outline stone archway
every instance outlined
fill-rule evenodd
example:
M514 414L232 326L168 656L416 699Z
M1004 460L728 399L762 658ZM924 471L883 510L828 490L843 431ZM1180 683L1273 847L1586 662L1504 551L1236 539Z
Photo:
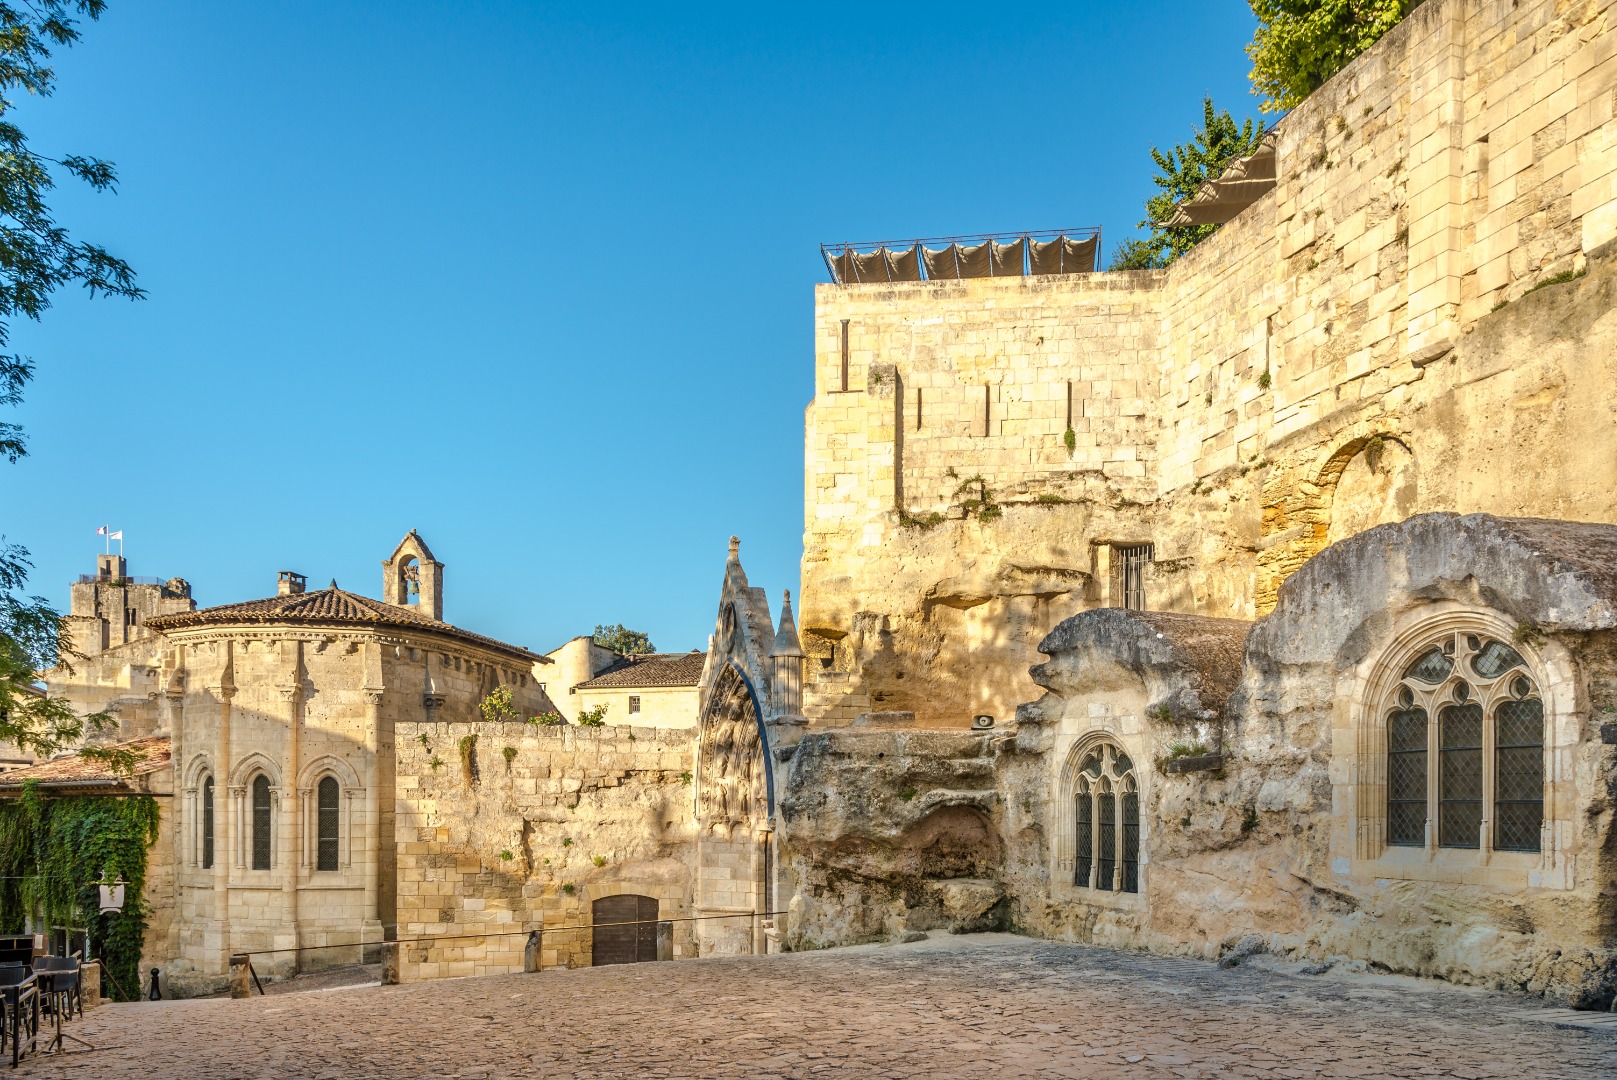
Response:
M696 938L702 955L732 955L759 951L762 919L748 917L771 910L773 866L773 796L766 737L754 688L733 662L726 663L716 676L700 721L697 786L697 916Z

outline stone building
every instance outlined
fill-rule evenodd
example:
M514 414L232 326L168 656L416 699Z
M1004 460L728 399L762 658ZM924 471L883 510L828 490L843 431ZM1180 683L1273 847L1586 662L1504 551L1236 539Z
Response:
M146 617L142 679L152 700L124 718L123 736L165 736L172 761L174 798L164 807L165 835L152 855L153 865L172 864L172 873L152 874L148 902L162 917L148 934L146 964L163 967L172 988L181 993L216 987L226 975L230 954L253 951L257 970L274 975L358 958L361 943L379 942L395 932L397 898L395 731L400 725L464 722L480 717L479 705L495 688L506 687L520 716L545 712L551 705L534 674L545 658L442 622L442 565L413 531L384 563L383 602L332 586L308 592L303 575L281 571L276 595L254 601ZM93 682L108 673L96 668L51 686L75 700L96 700L105 691ZM441 745L454 769L480 766L476 758Z
M547 689L561 714L570 722L576 722L580 714L604 707L607 722L653 727L689 728L696 725L699 702L698 689L706 657L700 652L624 656L602 646L586 635L573 638L545 655L554 665L546 669Z
M1617 541L1610 359L1617 351L1617 70L1612 2L1430 0L1277 124L1265 146L1181 211L1220 210L1225 226L1166 271L901 280L819 286L816 301L816 393L807 418L803 731L773 747L777 850L791 948L871 940L937 926L988 927L1229 960L1263 949L1320 965L1349 962L1554 995L1583 1007L1609 1007L1617 991L1613 806L1617 758L1609 653Z
M1264 950L1319 966L1352 963L1553 995L1582 1007L1609 1007L1617 993L1616 813L1617 385L1609 375L1617 332L1617 0L1429 0L1280 122L1262 148L1180 210L1228 222L1166 271L1097 274L1065 258L1070 239L995 241L949 251L843 252L830 267L881 266L884 278L817 289L815 396L806 413L802 621L749 583L732 539L706 655L691 657L616 658L579 638L544 659L441 624L441 567L413 535L387 563L383 603L290 580L272 600L155 617L157 728L172 735L177 802L175 964L213 978L229 950L372 939L396 924L405 978L515 970L535 929L548 965L650 958L637 920L667 920L669 952L682 957L901 938L918 930L995 928L1230 961ZM475 706L497 684L513 688L521 716L607 704L602 728L487 721ZM665 684L672 704L645 727L624 723Z

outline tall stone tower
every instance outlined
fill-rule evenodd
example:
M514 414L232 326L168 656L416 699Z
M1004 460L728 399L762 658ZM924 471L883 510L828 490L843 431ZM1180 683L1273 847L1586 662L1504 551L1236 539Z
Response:
M149 617L195 610L190 587L184 579L133 578L127 574L127 562L121 554L98 554L96 574L82 575L72 584L70 606L66 622L74 649L87 656L93 656L133 641L151 636L143 624Z
M443 564L435 559L424 541L413 528L401 541L388 560L384 561L383 601L387 603L411 609L424 616L441 621L443 617Z

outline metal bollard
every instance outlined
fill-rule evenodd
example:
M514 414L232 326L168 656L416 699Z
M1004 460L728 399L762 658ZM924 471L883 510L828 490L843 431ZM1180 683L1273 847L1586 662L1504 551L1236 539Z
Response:
M245 954L233 954L230 958L229 964L230 994L233 999L244 999L250 997L251 987L249 968L249 956Z
M150 979L149 1000L156 1001L162 1000L163 997L160 984L160 969L153 966L150 970Z
M400 964L399 943L395 941L386 941L381 944L381 984L386 985L398 985L400 981Z

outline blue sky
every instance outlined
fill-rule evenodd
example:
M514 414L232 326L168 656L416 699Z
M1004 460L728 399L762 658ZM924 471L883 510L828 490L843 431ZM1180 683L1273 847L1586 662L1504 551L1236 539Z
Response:
M39 151L95 154L117 162L120 194L95 196L65 181L56 201L63 224L131 261L150 297L136 304L63 294L41 324L17 325L14 338L39 368L24 405L4 417L27 426L33 456L0 470L0 531L34 552L32 589L65 606L70 575L93 571L100 523L125 530L131 574L187 577L204 606L270 595L279 568L379 596L381 559L414 526L446 564L446 617L466 627L540 650L612 621L646 629L663 650L705 647L731 533L754 585L797 588L802 526L802 411L812 394L812 285L825 279L819 242L1101 224L1107 251L1132 231L1151 188L1148 148L1186 139L1206 93L1238 115L1257 115L1246 81L1250 12L1240 0L1115 3L675 6L454 3L113 3L58 65L60 90L15 112Z

